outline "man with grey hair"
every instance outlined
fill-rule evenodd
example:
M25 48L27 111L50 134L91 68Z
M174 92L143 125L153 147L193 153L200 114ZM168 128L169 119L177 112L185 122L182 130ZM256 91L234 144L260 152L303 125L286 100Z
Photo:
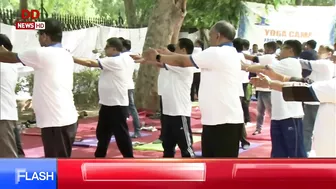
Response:
M232 41L235 37L235 28L229 23L225 21L219 21L210 30L210 47L199 53L191 55L184 55L172 53L165 49L158 50L150 49L143 54L143 58L134 56L133 57L137 62L144 63L147 61L158 61L172 66L187 67L193 67L200 68L202 72L199 93L199 104L202 115L201 121L203 126L202 139L202 157L238 157L239 151L239 142L241 138L244 121L243 111L240 102L239 93L242 89L240 78L236 76L241 74L241 68L240 57L236 50L232 45Z

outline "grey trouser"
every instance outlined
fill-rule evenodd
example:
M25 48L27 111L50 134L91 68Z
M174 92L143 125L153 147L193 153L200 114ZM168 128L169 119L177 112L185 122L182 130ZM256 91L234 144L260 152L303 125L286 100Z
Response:
M312 140L314 128L315 120L319 106L320 105L314 105L304 104L304 115L305 113L303 120L303 131L304 143L305 149L307 153L311 151L312 144Z
M16 121L8 120L0 120L0 157L3 158L14 158L18 157L17 148L15 137L14 130L16 126Z

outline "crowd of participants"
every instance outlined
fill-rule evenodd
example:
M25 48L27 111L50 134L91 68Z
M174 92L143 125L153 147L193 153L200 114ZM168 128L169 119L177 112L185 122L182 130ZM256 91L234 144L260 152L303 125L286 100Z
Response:
M22 149L19 130L17 125L18 117L15 89L18 75L17 64L34 68L33 106L37 125L41 130L41 135L45 157L70 157L78 126L78 114L72 97L74 64L101 69L98 88L100 108L96 136L98 142L94 157L105 158L113 134L120 152L124 158L134 158L131 138L141 138L141 128L137 110L134 101L134 86L133 75L136 63L148 64L159 68L158 93L160 97L161 121L160 135L156 143L163 143L163 157L170 158L175 157L176 145L180 149L182 157L195 157L190 119L192 111L192 101L198 101L201 114L202 132L201 141L202 157L208 158L215 157L238 157L240 148L247 150L251 143L247 140L246 127L251 121L249 109L251 99L254 95L257 100L257 121L254 135L262 134L265 113L271 117L270 132L272 146L271 157L277 158L336 157L336 104L336 86L335 79L336 73L334 47L329 45L318 46L314 39L301 44L298 40L267 42L261 50L255 43L250 50L250 42L245 39L236 38L236 28L226 21L219 21L210 29L208 49L200 39L194 42L187 38L180 38L177 44L170 44L166 47L148 50L139 55L132 53L131 40L114 37L107 39L103 57L95 60L73 57L70 52L62 47L62 24L55 19L45 19L46 28L37 32L41 47L18 53L12 52L13 46L7 36L0 34L1 92L0 137L0 157L23 157L25 153ZM131 115L135 133L130 136L127 120Z

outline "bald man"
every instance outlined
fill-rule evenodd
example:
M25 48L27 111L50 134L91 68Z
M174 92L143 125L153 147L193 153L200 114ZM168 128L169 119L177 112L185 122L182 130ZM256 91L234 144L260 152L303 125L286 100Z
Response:
M238 157L239 151L239 143L242 136L242 130L244 123L244 119L243 112L240 101L241 82L238 76L241 72L240 56L233 46L232 42L236 35L235 28L229 23L225 21L219 21L210 29L210 47L199 53L191 55L184 55L172 53L166 50L160 50L150 49L144 53L144 59L140 62L151 61L158 61L172 66L187 67L195 67L201 69L201 79L199 93L199 104L202 115L201 121L203 125L202 140L202 156L207 158L212 157L229 157L234 158Z

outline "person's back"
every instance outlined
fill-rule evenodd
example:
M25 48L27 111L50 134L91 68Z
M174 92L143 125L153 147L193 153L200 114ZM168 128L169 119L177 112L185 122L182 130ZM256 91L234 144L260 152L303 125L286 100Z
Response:
M17 107L15 90L18 77L17 66L18 65L10 64L1 64L0 67L0 85L1 89L0 94L0 100L1 104L0 109L0 120L16 120L18 119L18 115L16 107L16 105Z
M69 125L76 122L78 116L74 102L72 90L73 88L73 78L74 62L71 54L66 49L50 46L52 47L42 47L35 50L37 59L34 68L34 72L33 107L36 114L37 126L42 128L47 127ZM25 64L25 60L22 58L23 64Z
M239 95L241 91L241 81L240 77L236 77L241 74L241 68L240 57L235 48L230 46L224 46L220 47L210 47L202 52L208 51L212 51L212 59L218 60L214 67L208 68L201 68L201 79L199 95L199 103L201 111L204 110L204 114L210 113L211 115L202 115L202 122L206 125L214 125L226 123L242 123L243 117L243 112L241 108L240 100ZM212 119L206 120L206 118L216 117L216 120ZM209 83L214 83L210 86Z

